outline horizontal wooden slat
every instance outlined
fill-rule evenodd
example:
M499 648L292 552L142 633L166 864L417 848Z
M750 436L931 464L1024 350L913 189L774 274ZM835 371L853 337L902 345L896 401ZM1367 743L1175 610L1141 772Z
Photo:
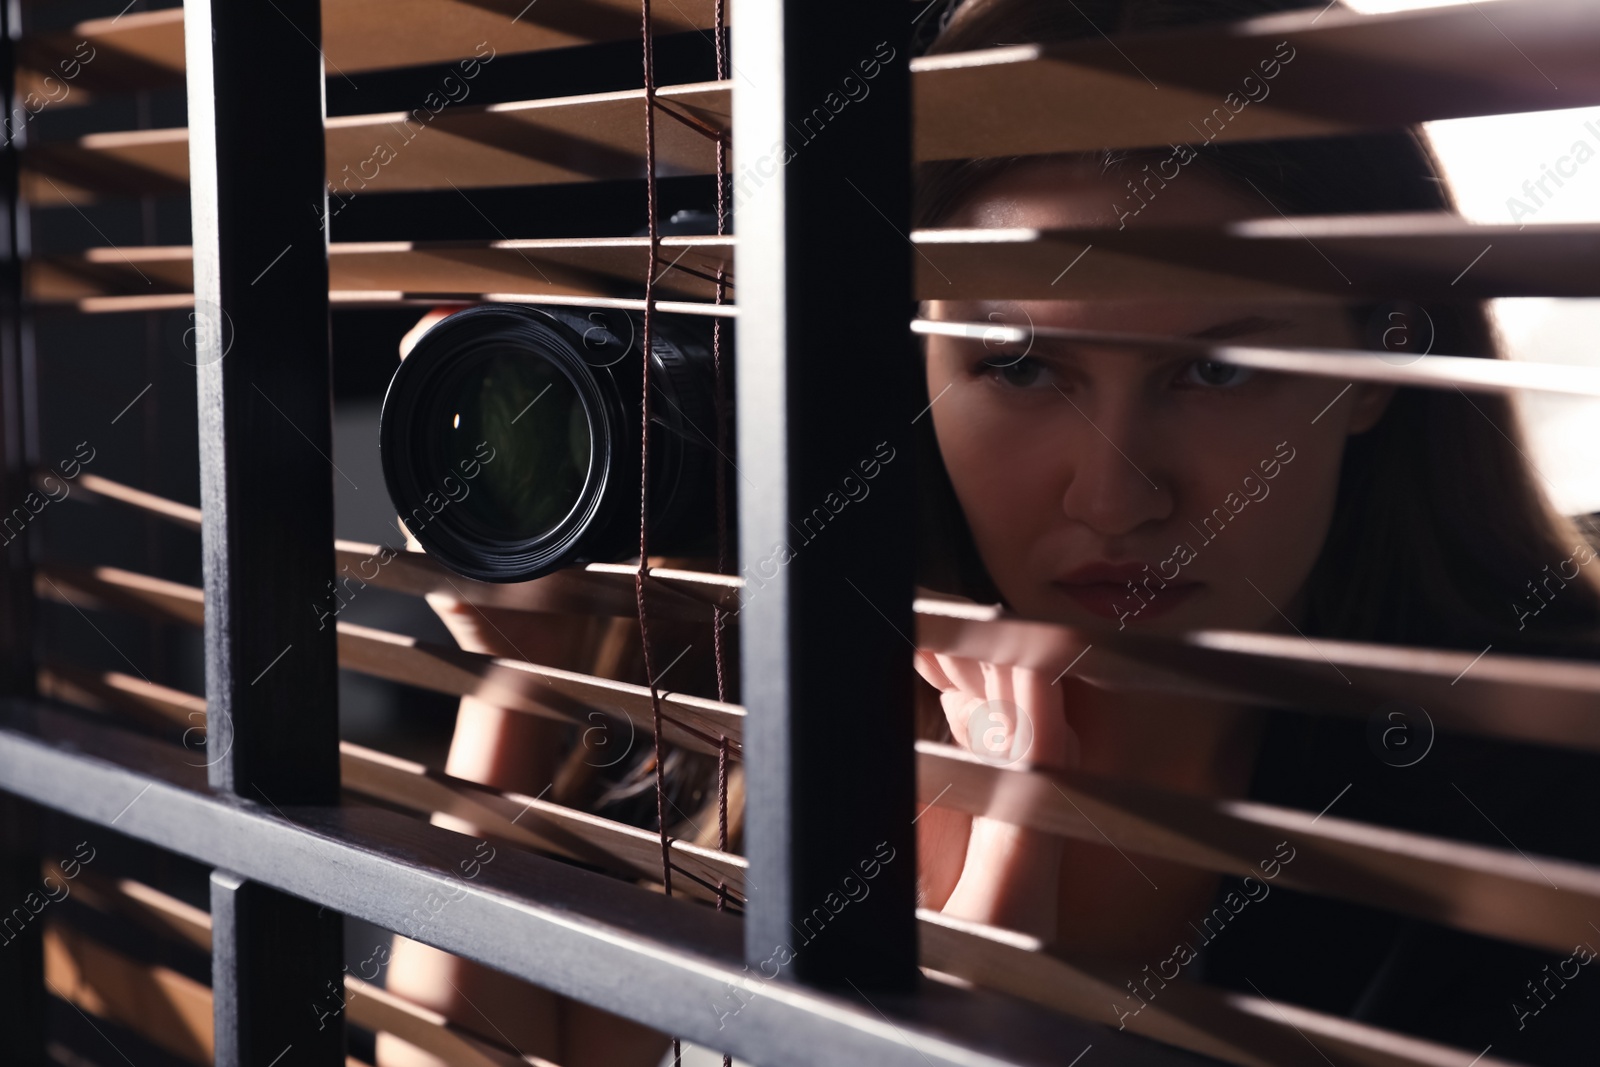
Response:
M1174 983L1161 989L1149 1005L1120 1019L1134 1033L1247 1067L1275 1067L1301 1058L1308 1032L1340 1067L1509 1067L1509 1060L1489 1058L1299 1008L1270 1004L1261 998L1230 994L1192 983ZM921 964L938 976L951 975L1067 1013L1109 1024L1119 1021L1115 1005L1134 1002L1110 967L1067 961L1046 951L1035 939L997 928L961 921L928 909L918 909ZM390 1033L462 1067L547 1067L549 1060L506 1053L438 1014L354 976L345 977L348 1020L371 1031ZM135 962L103 948L83 934L55 929L58 946L96 964L95 982L110 996L70 998L104 1018L129 1014L140 987L166 990L176 1006L191 1018L202 1042L211 1001L208 990L163 968ZM111 914L136 914L145 925L173 927L179 922L197 927L184 940L209 951L210 916L143 884L122 878L113 887L124 899L97 895L90 905ZM55 952L56 978L79 977L61 964L78 959ZM133 1027L148 1036L149 1018L135 1018Z
M330 183L329 212L335 219L344 199L371 193L567 183L595 180L636 179L644 177L644 93L642 89L484 105L446 107L436 113L419 104L414 110L331 118L326 121L327 176ZM189 159L187 128L98 133L72 141L38 142L26 149L23 195L37 207L81 202L102 194L133 195L182 192L187 187ZM716 142L688 124L661 115L656 124L656 173L663 177L716 172ZM661 105L717 131L731 126L730 83L710 82L660 87L655 94Z
M513 709L590 727L589 713L596 711L626 717L636 730L652 730L652 703L648 688L538 665L428 644L407 636L342 622L337 624L340 667L453 696L473 696ZM39 569L35 586L39 596L78 606L127 610L191 626L203 624L202 591L197 588L107 567L84 569L56 565ZM719 737L726 736L736 749L742 739L743 709L738 706L677 693L662 692L663 735L669 742L714 755Z
M1572 926L1600 901L1600 870L1558 858L1538 857L1250 801L1205 798L1078 773L1069 774L996 766L951 745L918 742L918 794L923 803L1007 821L1078 840L1113 843L1124 851L1234 876L1263 878L1262 862L1284 856L1279 843L1288 842L1291 858L1276 867L1275 884L1410 915L1484 935L1552 949L1569 948ZM499 794L427 772L419 765L345 744L343 762L346 787L422 813L442 811L506 838L632 876L651 879L659 863L659 842L643 831L514 794ZM51 667L40 679L45 692L164 715L177 726L188 723L193 697L132 678ZM695 896L720 880L742 894L744 863L737 856L675 843L674 863L699 879Z
M1027 229L948 229L914 231L916 294L921 299L1031 299L1056 300L1158 297L1179 299L1340 300L1408 298L1416 300L1540 296L1600 296L1600 224L1482 225L1443 212L1355 216L1264 217L1209 226L1130 226L1051 231Z
M1600 11L1585 0L1520 0L1489 15L1470 5L1376 16L1311 9L1232 24L1058 45L1026 45L912 59L916 120L913 145L920 160L1323 135L1434 119L1583 106L1600 102L1600 70L1591 59L1600 46ZM428 122L445 134L399 149L372 187L396 190L542 183L642 176L642 91L449 110ZM506 51L537 47L565 17L612 27L608 32L625 38L626 0L543 0L505 34L504 15L465 2L408 0L400 12L371 13L372 0L344 0L325 14L330 70L470 55L478 40L506 40ZM69 144L37 145L30 153L25 195L34 203L79 202L98 193L174 192L187 182L186 130L97 135ZM347 163L356 173L399 114L330 120L328 168L337 191ZM669 120L657 126L661 174L712 173L716 162L709 140ZM661 89L660 97L725 130L730 116L727 83ZM709 25L710 0L686 1L667 13L684 26ZM792 151L823 131L834 112L819 99L816 120L796 132ZM158 67L177 53L169 39L140 45ZM1272 80L1261 80L1263 62L1277 63ZM474 20L500 25L495 36Z
M1492 848L1243 800L1214 800L1080 774L1061 774L994 766L954 746L918 742L918 790L922 800L1051 832L1088 841L1110 841L1123 850L1236 876L1264 876L1259 864L1272 858L1278 842L1290 842L1294 858L1280 867L1277 882L1300 890L1378 907L1489 936L1555 950L1570 950L1572 934L1600 904L1600 869L1553 857L1530 858L1514 850Z
M1525 296L1600 297L1600 224L1481 225L1443 214L1386 215L1251 219L1211 226L1060 230L1004 229L925 230L913 232L917 294L920 299L1080 299L1151 298L1310 301L1473 299ZM330 246L331 287L337 290L387 290L457 296L493 289L582 299L586 293L606 297L643 283L647 238L334 244ZM80 255L52 257L30 264L30 296L43 301L180 290L190 285L188 248L94 248ZM663 237L658 285L667 295L710 301L714 286L688 270L714 274L719 265L732 266L734 237Z
M1148 1004L1128 992L1128 983L1146 981L1149 975L1117 972L1113 967L1088 961L1068 961L1044 950L1036 938L964 921L927 909L918 909L921 965L992 989L1232 1063L1254 1067L1326 1063L1342 1067L1508 1067L1510 1062L1487 1054L1449 1047L1255 996L1229 993L1194 982L1177 981L1157 986Z
M429 769L424 765L347 742L340 743L343 789L427 816L440 812L475 834L489 834L545 852L586 863L629 878L660 882L660 838L654 833L523 794L497 791ZM85 708L126 713L144 723L199 730L206 725L203 698L118 672L94 672L57 663L39 669L40 693ZM714 887L721 881L731 890L734 901L742 900L746 866L743 858L673 838L670 843L673 866L688 877L677 882L679 892L714 901Z
M25 36L18 43L19 92L35 91L53 107L85 103L100 93L155 88L183 83L184 61L183 12L181 7L154 11L125 12L116 16L86 20L65 31ZM67 86L64 96L58 85Z
M212 1001L210 988L169 968L138 963L63 923L48 920L44 935L44 977L50 992L89 1014L128 1028L169 1053L194 1064L211 1064L213 1056Z
M139 313L151 311L189 308L193 306L193 292L125 296L87 297L60 303L36 304L38 310L90 314ZM644 300L629 298L578 297L518 292L486 292L470 294L452 294L448 299L475 302L542 303L586 307L604 307L643 312ZM343 308L391 308L409 305L428 311L440 303L439 295L398 291L329 290L330 304ZM736 318L737 306L732 304L717 305L695 301L655 300L654 308L668 314Z
M1062 340L1090 347L1162 349L1192 353L1213 361L1271 371L1397 385L1495 393L1538 391L1584 396L1600 396L1600 368L1517 360L1476 358L1434 354L1310 348L1274 348L1259 346L1216 344L1168 337L1033 326L1010 326L990 322L917 319L911 323L914 334L966 338L992 346L1013 345L1017 347L994 350L1024 352L1034 340Z
M1255 704L1365 716L1383 701L1402 700L1427 707L1441 729L1600 752L1600 663L1388 645L1235 631L1197 631L1176 637L1140 635L1108 628L1076 628L1008 616L996 607L946 597L924 596L915 601L918 647L1050 671L1052 675L1077 662L1076 672L1108 686L1219 697ZM538 610L543 603L574 603L595 612L621 606L635 573L626 565L590 565L581 572L585 588L562 588L546 602L534 583L483 590L483 605ZM739 577L662 570L651 574L685 598L663 606L694 614L685 601L714 601L736 610L743 583ZM436 582L472 603L480 593L477 584L455 579L430 561L408 560L409 571L398 571L388 587L407 592L443 591ZM180 522L194 521L182 507L114 483L84 476L83 488ZM338 542L344 559L371 560L377 547ZM539 582L566 582L563 571ZM1076 658L1089 644L1096 647L1079 662Z
M640 10L629 0L538 0L537 7L523 0L482 3L463 0L324 0L322 7L322 43L328 77L381 69L449 62L470 57L520 53L635 38L640 34ZM63 60L78 55L93 55L78 77L88 91L129 91L182 83L185 67L182 7L84 21L65 31L24 38L20 60L27 74L60 73ZM715 23L715 0L676 0L652 10L652 28L657 35L711 28Z
M1448 118L1578 107L1600 103L1600 8L1587 0L1519 0L1486 7L1477 3L1377 16L1314 7L1248 21L1053 45L1025 45L919 58L913 61L918 159L1012 155L1327 135Z
M510 240L487 242L417 242L335 243L330 246L330 289L345 292L386 292L445 295L515 292L540 300L551 297L588 305L593 297L612 297L642 289L650 258L648 237L596 239ZM192 252L188 246L96 248L79 255L46 257L30 262L28 269L29 294L37 301L79 301L100 296L192 292ZM733 237L661 237L656 285L664 300L712 300L716 284L689 272L697 271L714 278L718 269L732 270Z
M421 552L341 539L335 541L337 577L413 595L445 594L479 606L559 613L597 614L625 617L638 615L634 589L636 567L626 564L591 564L562 570L525 583L483 583L455 575ZM737 611L742 580L735 576L653 566L646 583L647 606L652 617L710 623L713 604ZM200 510L97 475L82 473L76 481L74 498L96 499L122 504L194 531L200 530ZM49 488L41 478L35 478L40 489Z
M210 1065L213 1053L213 1000L210 988L169 968L135 960L109 948L88 935L59 923L51 923L45 933L45 977L54 992L89 1015L116 1023L189 1062ZM421 1007L368 982L347 974L344 979L344 1009L350 1022L375 1032L389 1032L460 1067L557 1067L551 1061L532 1055L517 1055L495 1047L437 1013ZM152 919L192 910L175 899L137 883L123 881L117 888L138 887L138 896L128 898ZM204 950L209 951L211 936L210 915L202 911L190 920L203 922Z
M1425 707L1439 729L1589 751L1600 751L1600 663L1400 646L1240 631L1195 631L1174 637L1134 634L1108 627L1078 628L1005 616L997 607L925 597L917 601L917 643L920 648L1038 669L1054 675L1076 661L1073 674L1109 687L1192 694L1261 705L1340 713L1364 718L1386 701L1404 701Z

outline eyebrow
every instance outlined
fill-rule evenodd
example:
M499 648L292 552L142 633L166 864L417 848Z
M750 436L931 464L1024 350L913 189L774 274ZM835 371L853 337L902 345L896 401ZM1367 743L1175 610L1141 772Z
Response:
M1292 324L1286 320L1268 318L1263 316L1248 316L1223 322L1193 333L1186 335L1187 339L1205 341L1219 341L1258 334Z

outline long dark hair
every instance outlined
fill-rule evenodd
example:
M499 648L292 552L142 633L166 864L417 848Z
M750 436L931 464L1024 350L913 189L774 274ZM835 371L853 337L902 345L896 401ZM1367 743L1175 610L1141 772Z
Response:
M1593 521L1577 523L1556 513L1536 483L1514 407L1505 396L1402 387L1375 428L1347 441L1333 524L1308 582L1307 633L1322 636L1475 650L1492 641L1497 649L1591 657L1600 643L1600 567L1580 568L1576 578L1550 577L1593 539ZM1415 129L1352 136L1197 146L1194 163L1227 180L1249 179L1285 215L1456 210L1430 148ZM946 11L925 53L962 51L1008 44L1060 41L1323 5L1294 0L969 0ZM1004 602L981 561L942 462L930 420L920 420L917 445L922 506L918 577L922 586L987 602ZM915 226L935 228L983 184L1027 156L924 164L916 174ZM1425 304L1434 352L1500 359L1492 325L1479 301ZM1095 160L1108 173L1133 172L1169 152L1108 151L1073 157ZM1353 308L1357 329L1367 334L1377 306Z

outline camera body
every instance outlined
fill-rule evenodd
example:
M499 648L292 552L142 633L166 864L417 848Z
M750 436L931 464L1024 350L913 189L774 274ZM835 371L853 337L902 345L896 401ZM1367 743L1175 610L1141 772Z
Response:
M392 378L381 414L380 447L386 486L402 521L431 556L465 577L492 582L527 581L571 565L636 559L640 540L642 397L645 361L642 313L610 309L485 303L450 315L423 335ZM656 315L649 358L650 415L649 550L652 555L694 556L713 553L716 545L716 479L725 477L717 450L717 409L710 324L696 317ZM736 514L730 481L728 514Z

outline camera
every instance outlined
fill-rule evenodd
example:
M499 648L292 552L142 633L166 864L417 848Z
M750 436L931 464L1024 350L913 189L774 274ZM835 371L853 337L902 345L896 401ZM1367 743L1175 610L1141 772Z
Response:
M571 565L636 559L640 532L643 316L635 311L485 303L449 315L423 334L392 378L382 406L379 447L387 489L402 521L428 554L450 569L472 579L504 583L530 580ZM657 315L652 322L649 376L651 425L648 524L651 555L696 556L716 551L716 479L726 478L717 449L715 380L709 323L694 316ZM727 514L737 514L730 481Z

